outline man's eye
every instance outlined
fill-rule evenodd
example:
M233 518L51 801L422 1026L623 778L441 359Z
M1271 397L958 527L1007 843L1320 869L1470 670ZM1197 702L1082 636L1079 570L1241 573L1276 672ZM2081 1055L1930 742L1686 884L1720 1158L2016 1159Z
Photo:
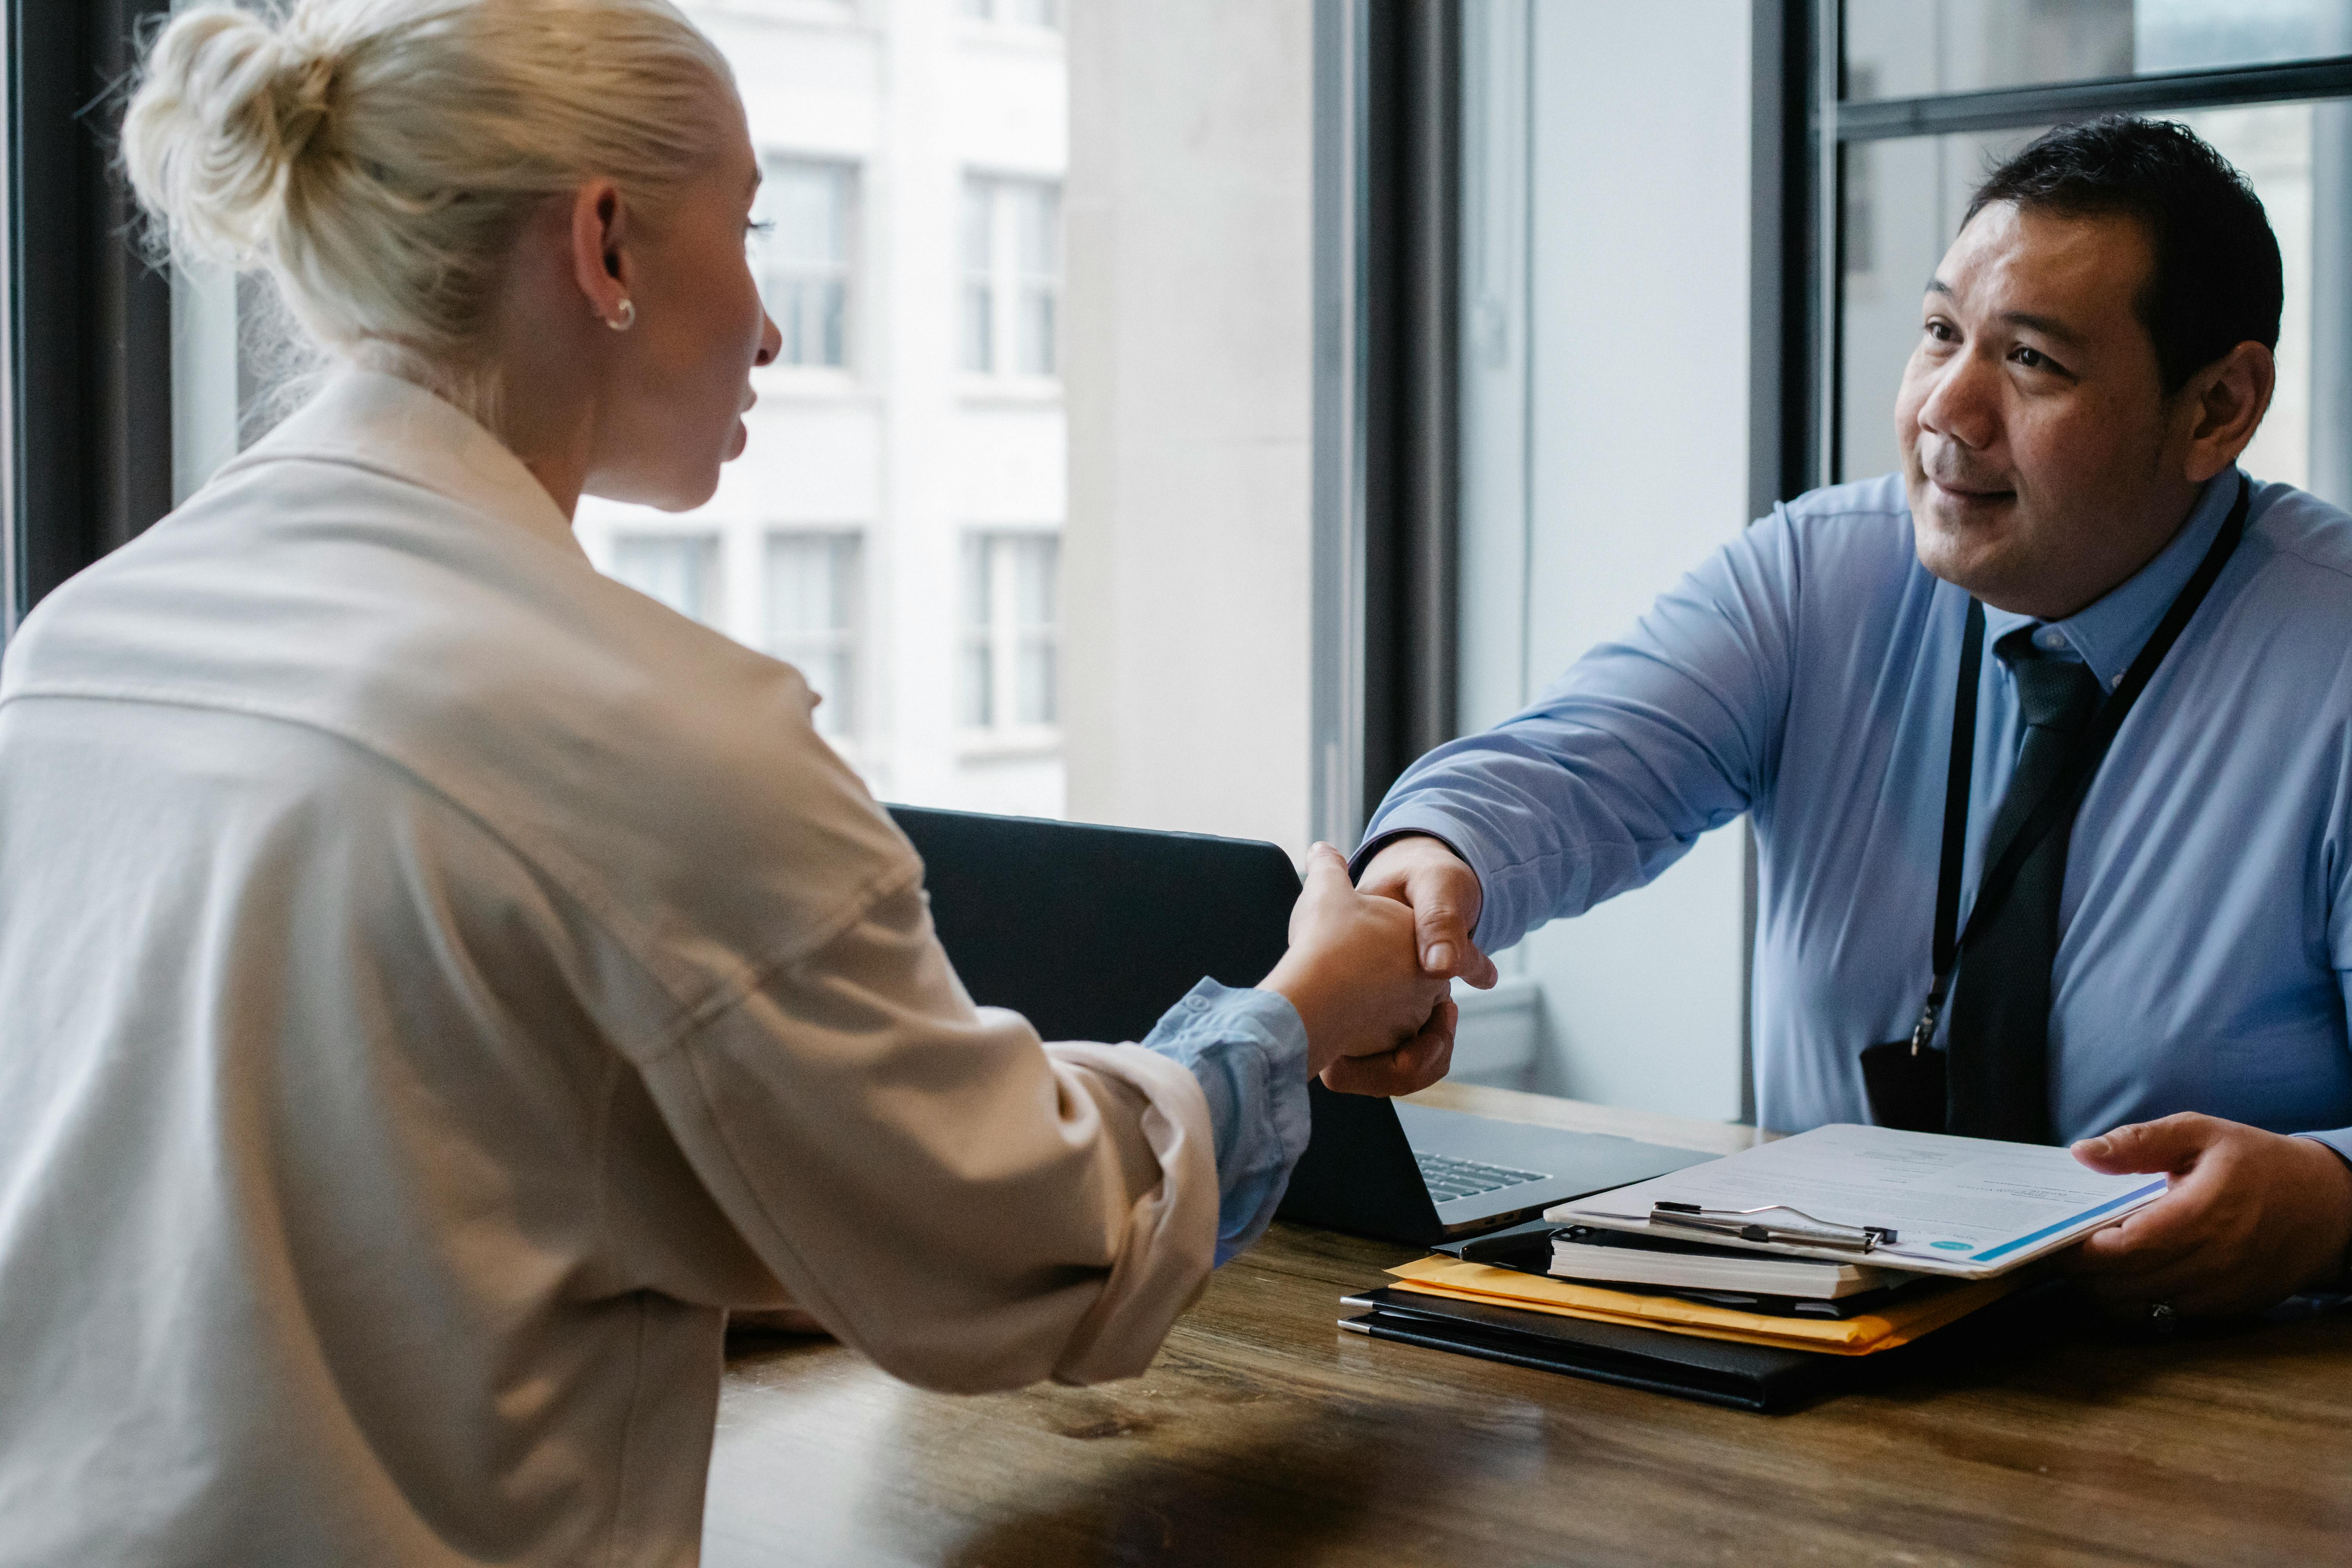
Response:
M1937 320L1931 320L1925 324L1924 331L1927 336L1939 342L1953 342L1956 336L1948 323Z
M2032 348L2021 345L2012 352L2012 357L2015 362L2028 369L2042 369L2051 368L2053 363L2047 357Z

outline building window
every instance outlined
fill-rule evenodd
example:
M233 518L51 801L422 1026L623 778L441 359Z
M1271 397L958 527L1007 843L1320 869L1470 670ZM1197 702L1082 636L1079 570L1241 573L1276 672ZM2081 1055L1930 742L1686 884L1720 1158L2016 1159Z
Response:
M970 373L1049 378L1058 374L1058 308L1061 282L1058 186L1045 181L974 177L966 181L962 219L962 367Z
M857 733L856 675L860 600L861 536L854 531L771 533L766 543L766 644L771 655L794 666L822 700L813 718L817 731L830 739L845 739Z
M1047 531L979 531L966 537L963 552L963 625L959 693L960 720L965 730L1005 734L1048 730L1058 724L1058 537Z
M610 575L688 617L707 622L718 606L718 539L709 534L624 534L614 538Z
M998 21L1051 29L1061 26L1061 0L961 0L961 10L966 17L984 21Z
M782 336L778 364L838 368L846 365L851 211L855 174L844 164L770 156L766 161L753 218L765 226L753 239L753 255L763 300Z

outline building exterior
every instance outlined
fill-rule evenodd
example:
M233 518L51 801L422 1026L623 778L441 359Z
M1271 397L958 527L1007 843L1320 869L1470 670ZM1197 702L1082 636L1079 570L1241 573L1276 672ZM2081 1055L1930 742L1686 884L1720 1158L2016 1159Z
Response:
M883 799L991 811L1060 816L1066 796L1061 721L1061 533L1066 512L1062 187L1067 163L1067 77L1059 0L709 0L683 7L731 59L764 174L751 257L784 346L776 365L755 373L749 444L707 506L680 515L586 498L577 532L597 565L730 636L795 664L823 696L818 726Z

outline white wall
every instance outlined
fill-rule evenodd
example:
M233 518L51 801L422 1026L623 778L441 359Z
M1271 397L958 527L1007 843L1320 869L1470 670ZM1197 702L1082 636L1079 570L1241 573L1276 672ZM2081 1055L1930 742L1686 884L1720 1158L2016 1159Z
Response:
M1517 521L1510 485L1472 476L1465 624L1478 629L1464 718L1483 722L1507 710L1510 633L1525 648L1521 691L1537 693L1591 644L1622 629L1662 590L1747 522L1749 215L1749 13L1740 0L1680 0L1671 28L1651 8L1539 3L1532 10L1526 130L1527 277L1515 319L1512 270L1501 258L1467 268L1473 405L1465 455L1474 464L1523 463ZM1536 1086L1585 1099L1689 1115L1731 1118L1740 1110L1744 916L1740 829L1718 830L1653 886L1531 935L1513 966L1541 987L1544 1045ZM1510 321L1526 330L1523 408L1510 402ZM1500 149L1516 134L1503 112L1472 131ZM1475 424L1523 418L1525 448ZM1480 288L1492 290L1505 326L1480 321ZM1479 231L1506 250L1516 231L1498 218ZM1496 66L1516 67L1507 48L1488 40Z
M1307 0L1184 0L1184 4L1076 0L1069 5L1071 163L1066 190L1070 509L1065 534L1066 724L1069 814L1073 818L1273 839L1298 854L1307 836L1310 578L1311 8Z

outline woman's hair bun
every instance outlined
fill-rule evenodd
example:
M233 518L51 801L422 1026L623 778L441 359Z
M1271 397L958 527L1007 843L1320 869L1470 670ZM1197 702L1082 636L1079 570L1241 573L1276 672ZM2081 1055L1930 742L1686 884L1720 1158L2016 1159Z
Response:
M480 357L509 257L528 219L547 199L608 177L629 202L653 214L722 151L738 121L726 60L668 0L205 0L175 13L149 45L122 123L122 160L134 192L173 256L267 271L292 318L319 346L378 365L407 365L438 386Z
M125 117L121 142L123 162L135 193L179 251L246 267L268 259L293 166L322 142L329 128L337 61L323 41L297 37L294 24L222 0L177 12L148 47Z

